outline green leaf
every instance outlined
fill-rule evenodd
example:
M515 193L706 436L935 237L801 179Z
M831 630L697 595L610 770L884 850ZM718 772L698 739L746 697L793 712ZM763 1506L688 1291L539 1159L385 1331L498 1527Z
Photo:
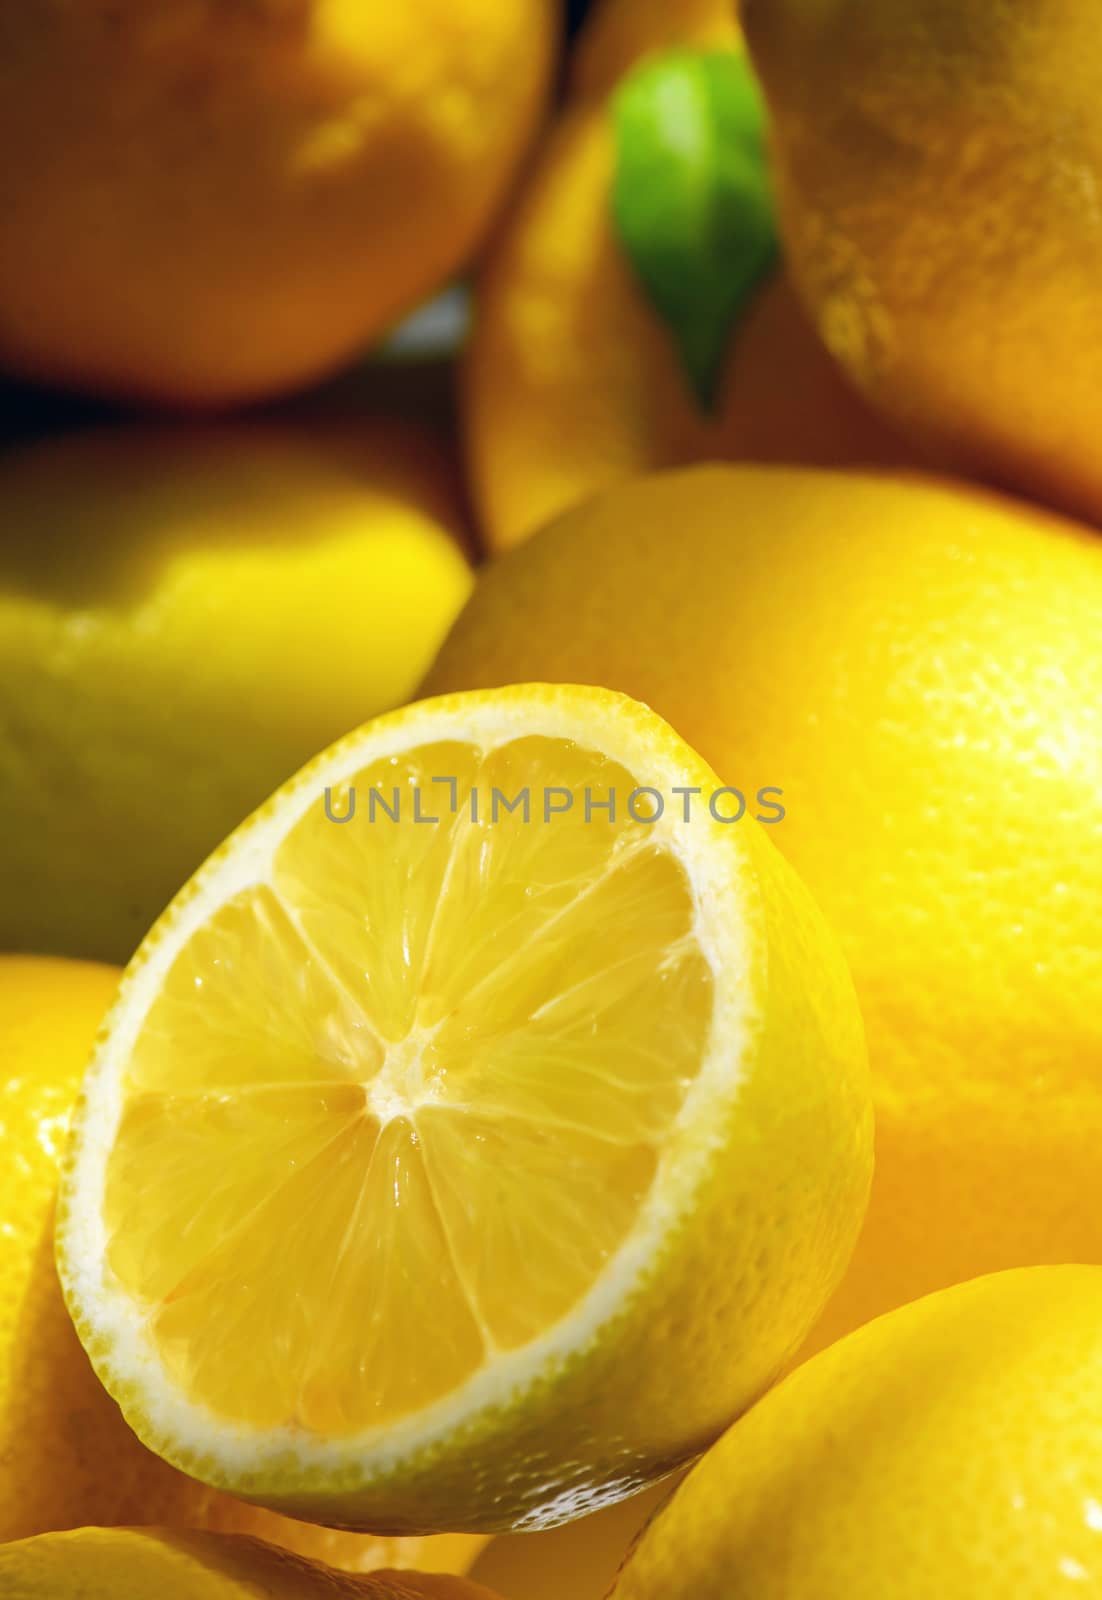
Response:
M727 340L746 302L777 262L778 244L774 204L767 162L765 107L749 62L742 52L678 52L633 71L617 92L612 103L618 153L611 201L614 225L636 275L656 311L675 338L690 385L703 409L714 410Z

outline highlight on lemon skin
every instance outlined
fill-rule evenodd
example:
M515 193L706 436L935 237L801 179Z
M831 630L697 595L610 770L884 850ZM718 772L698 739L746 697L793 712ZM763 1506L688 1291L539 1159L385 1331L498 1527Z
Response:
M646 1524L669 1497L680 1478L676 1475L631 1498L556 1528L494 1537L469 1570L474 1578L510 1600L605 1600L627 1553Z
M300 1557L263 1541L244 1536L151 1528L112 1529L86 1527L0 1545L0 1590L7 1600L174 1600L284 1600L495 1600L488 1589L464 1579L406 1572L352 1575Z
M81 1097L59 1205L58 1257L69 1308L96 1369L140 1438L176 1465L217 1486L290 1514L393 1533L548 1526L633 1492L698 1452L773 1379L801 1342L846 1264L866 1202L872 1154L864 1040L851 985L832 934L760 824L722 824L705 801L687 822L675 794L712 795L716 777L653 712L606 690L535 685L419 703L363 728L320 756L228 840L162 917L132 963ZM651 818L632 815L627 799L641 790L664 799Z

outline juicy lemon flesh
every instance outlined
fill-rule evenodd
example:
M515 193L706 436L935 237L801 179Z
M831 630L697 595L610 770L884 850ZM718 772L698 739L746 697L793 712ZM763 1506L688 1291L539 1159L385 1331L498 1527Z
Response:
M276 850L266 881L231 898L184 944L142 1026L125 1070L123 1115L109 1164L105 1200L110 1267L141 1309L165 1370L190 1398L241 1424L347 1436L438 1401L494 1359L545 1332L579 1302L629 1235L658 1172L664 1144L708 1048L714 976L696 937L693 891L683 864L653 828L625 813L634 778L610 759L567 740L528 735L485 752L459 740L426 745L369 764L301 816ZM545 820L545 790L570 791L572 807ZM532 811L505 809L527 786ZM592 807L614 790L620 815Z

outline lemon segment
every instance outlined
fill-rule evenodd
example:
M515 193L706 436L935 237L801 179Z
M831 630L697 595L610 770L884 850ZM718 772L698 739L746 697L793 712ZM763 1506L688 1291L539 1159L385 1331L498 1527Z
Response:
M675 796L715 787L704 765L649 711L605 690L534 687L427 702L367 726L307 767L211 859L150 935L132 966L84 1090L59 1213L59 1259L71 1311L97 1370L144 1441L198 1477L278 1509L392 1533L553 1522L631 1491L693 1453L771 1377L807 1328L852 1247L870 1175L862 1035L847 977L829 936L755 823L743 830L716 822L704 797L692 822ZM668 1395L624 1424L615 1389L654 1359ZM703 1339L713 1346L693 1402L672 1394L680 1360ZM800 990L787 1000L767 900L776 897ZM723 1234L745 1230L736 1255L724 1254Z

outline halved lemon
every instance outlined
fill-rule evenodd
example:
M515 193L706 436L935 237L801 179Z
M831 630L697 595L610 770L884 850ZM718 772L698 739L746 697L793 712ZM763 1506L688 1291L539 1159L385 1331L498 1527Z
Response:
M602 689L536 685L427 701L366 726L318 758L234 834L174 902L135 956L99 1043L77 1112L59 1208L59 1263L70 1312L99 1374L144 1442L192 1475L279 1510L376 1532L547 1526L628 1494L702 1449L772 1379L805 1335L846 1263L862 1216L870 1174L870 1117L862 1027L837 944L761 825L746 817L700 759L648 709Z

